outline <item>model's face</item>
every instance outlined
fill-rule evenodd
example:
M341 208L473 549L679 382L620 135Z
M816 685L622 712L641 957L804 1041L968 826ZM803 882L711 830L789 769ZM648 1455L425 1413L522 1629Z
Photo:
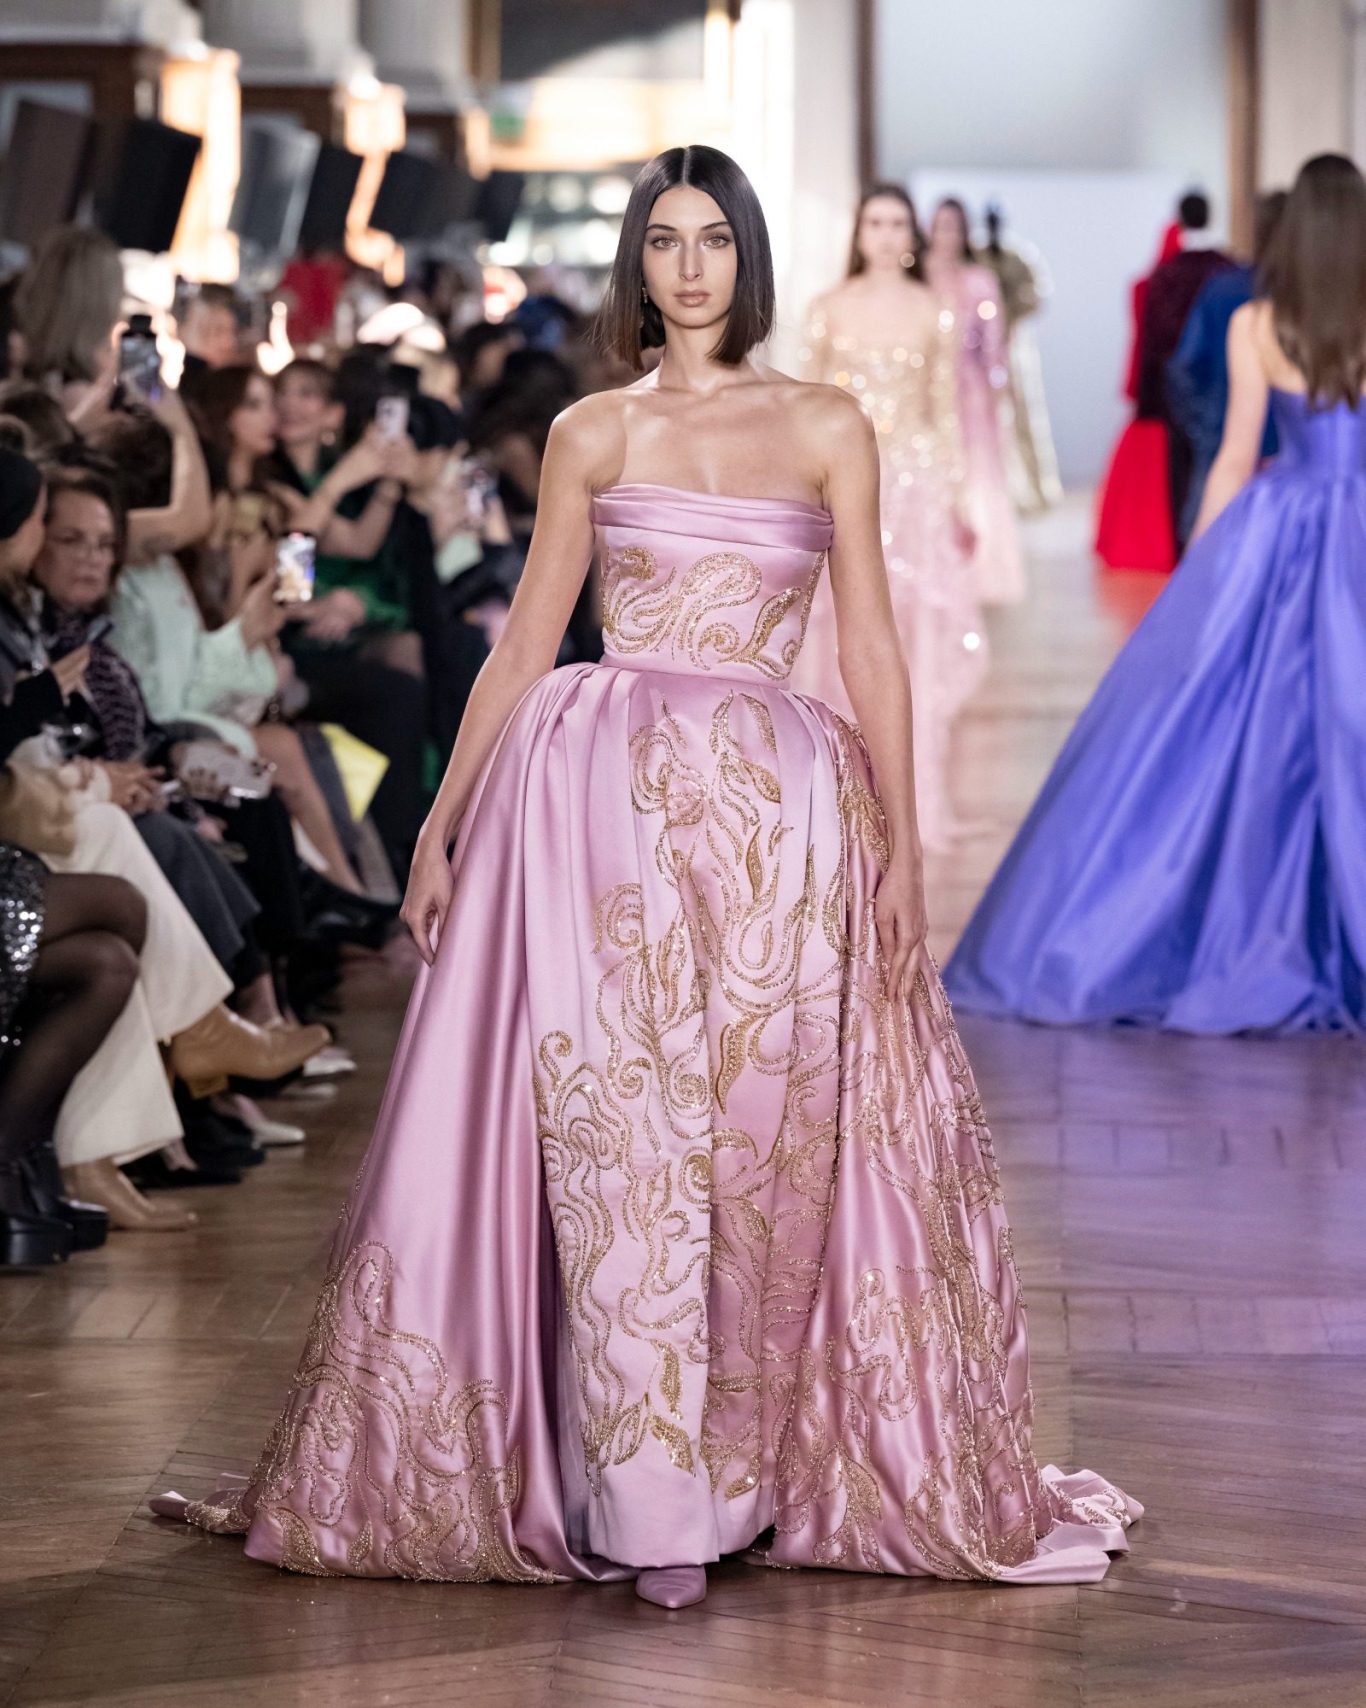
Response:
M306 371L283 374L277 384L275 393L278 437L285 446L319 442L327 429L335 424L333 418L340 415L340 409L329 398L315 376Z
M62 611L70 612L87 611L99 604L108 594L118 546L114 519L107 506L93 494L59 491L52 500L40 551L33 567L33 577Z
M931 226L930 237L931 246L938 255L961 257L966 243L966 229L962 217L956 208L942 206L936 210Z
M651 210L642 257L645 289L667 322L689 328L709 327L724 321L733 303L738 263L734 231L719 205L711 196L691 186L676 186L658 197Z
M196 301L187 310L181 330L182 339L188 352L197 356L211 367L226 366L235 360L237 352L237 325L233 311L223 306L210 304L206 305Z
M874 196L866 203L860 215L857 234L858 251L866 267L875 268L905 265L905 258L912 253L914 246L914 233L911 213L907 206L897 198L889 196Z
M253 375L248 382L242 402L230 417L230 430L234 448L253 456L265 456L273 449L277 428L277 415L273 390L268 380L263 375Z

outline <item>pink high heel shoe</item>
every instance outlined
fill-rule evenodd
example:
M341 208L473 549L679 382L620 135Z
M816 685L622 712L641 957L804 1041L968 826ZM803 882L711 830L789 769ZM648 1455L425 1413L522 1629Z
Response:
M247 1479L239 1475L230 1477L227 1485L216 1490L202 1502L193 1502L172 1490L148 1499L147 1509L156 1516L186 1523L195 1522L203 1528L212 1530L221 1527L212 1521L214 1508L231 1508L247 1485ZM190 1516L191 1506L198 1508L193 1521Z
M190 1502L172 1490L164 1495L151 1498L148 1502L148 1509L158 1517L187 1521L187 1512Z
M646 1601L667 1609L677 1609L701 1602L706 1597L707 1585L705 1567L697 1565L642 1569L638 1574L635 1587L637 1596Z

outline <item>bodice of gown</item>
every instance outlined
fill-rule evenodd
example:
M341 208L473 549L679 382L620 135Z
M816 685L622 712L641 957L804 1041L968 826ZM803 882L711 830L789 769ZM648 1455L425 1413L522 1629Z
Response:
M1271 410L1277 428L1280 451L1275 465L1279 471L1301 473L1322 478L1340 478L1366 474L1366 404L1355 409L1343 402L1328 408L1314 407L1304 395L1273 389L1271 393Z
M871 419L877 435L883 473L884 510L897 491L922 483L957 485L962 479L963 466L957 370L962 344L961 318L947 302L940 308L932 335L921 345L867 342L834 331L819 313L810 320L799 356L802 378L834 384L858 400Z
M645 670L781 685L787 678L802 646L810 606L834 528L829 512L818 506L796 500L724 497L653 484L619 484L594 496L593 517L601 582L605 663Z

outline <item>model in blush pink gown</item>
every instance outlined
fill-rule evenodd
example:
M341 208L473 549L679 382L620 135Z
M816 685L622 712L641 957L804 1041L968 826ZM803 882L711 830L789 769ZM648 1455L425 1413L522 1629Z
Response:
M1006 449L1010 421L1008 328L996 276L989 268L976 263L969 242L966 211L955 198L945 198L934 212L924 264L928 281L957 321L961 337L958 371L958 408L962 440L966 508L976 539L972 560L975 590L982 604L1017 604L1025 595L1025 573L1021 542L1009 486Z
M311 1573L530 1583L619 1577L761 1545L770 1563L1027 1583L1098 1580L1140 1507L1091 1471L1066 1476L1034 1459L1025 1321L992 1142L933 962L922 949L911 1000L889 1000L872 910L887 840L867 758L853 727L788 685L832 531L831 516L811 504L634 485L606 489L594 502L607 656L542 677L510 720L465 814L454 860L458 883L433 967L419 975L373 1139L341 1221L312 1328L281 1416L247 1485L187 1507L193 1523L243 1534L252 1557Z
M984 604L1009 604L1021 602L1026 592L1022 548L1009 485L1003 421L1010 421L1009 364L1004 316L996 279L987 268L975 265L958 268L949 299L962 327L962 352L959 368L959 411L963 443L966 499L969 517L977 539L972 558L978 596Z
M967 547L964 472L958 405L959 326L951 311L931 318L929 336L872 344L844 333L832 319L835 292L811 312L802 349L801 377L835 384L859 401L874 424L879 452L882 537L893 610L914 695L917 817L924 846L935 851L949 847L959 826L950 790L950 739L955 719L986 676L990 654ZM793 672L794 686L821 697L847 717L853 716L837 658L835 610L827 581L816 590L806 643Z

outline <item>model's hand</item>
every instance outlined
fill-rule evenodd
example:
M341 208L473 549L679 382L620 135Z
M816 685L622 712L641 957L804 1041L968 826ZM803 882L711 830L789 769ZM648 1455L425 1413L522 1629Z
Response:
M425 831L416 850L401 911L401 916L426 964L433 965L435 954L431 939L434 926L438 939L443 930L454 892L454 881L445 848L437 842L428 840Z
M875 897L875 920L884 959L888 969L887 993L890 999L909 998L915 958L927 935L928 923L924 898L923 869L918 854L895 855L882 877Z

